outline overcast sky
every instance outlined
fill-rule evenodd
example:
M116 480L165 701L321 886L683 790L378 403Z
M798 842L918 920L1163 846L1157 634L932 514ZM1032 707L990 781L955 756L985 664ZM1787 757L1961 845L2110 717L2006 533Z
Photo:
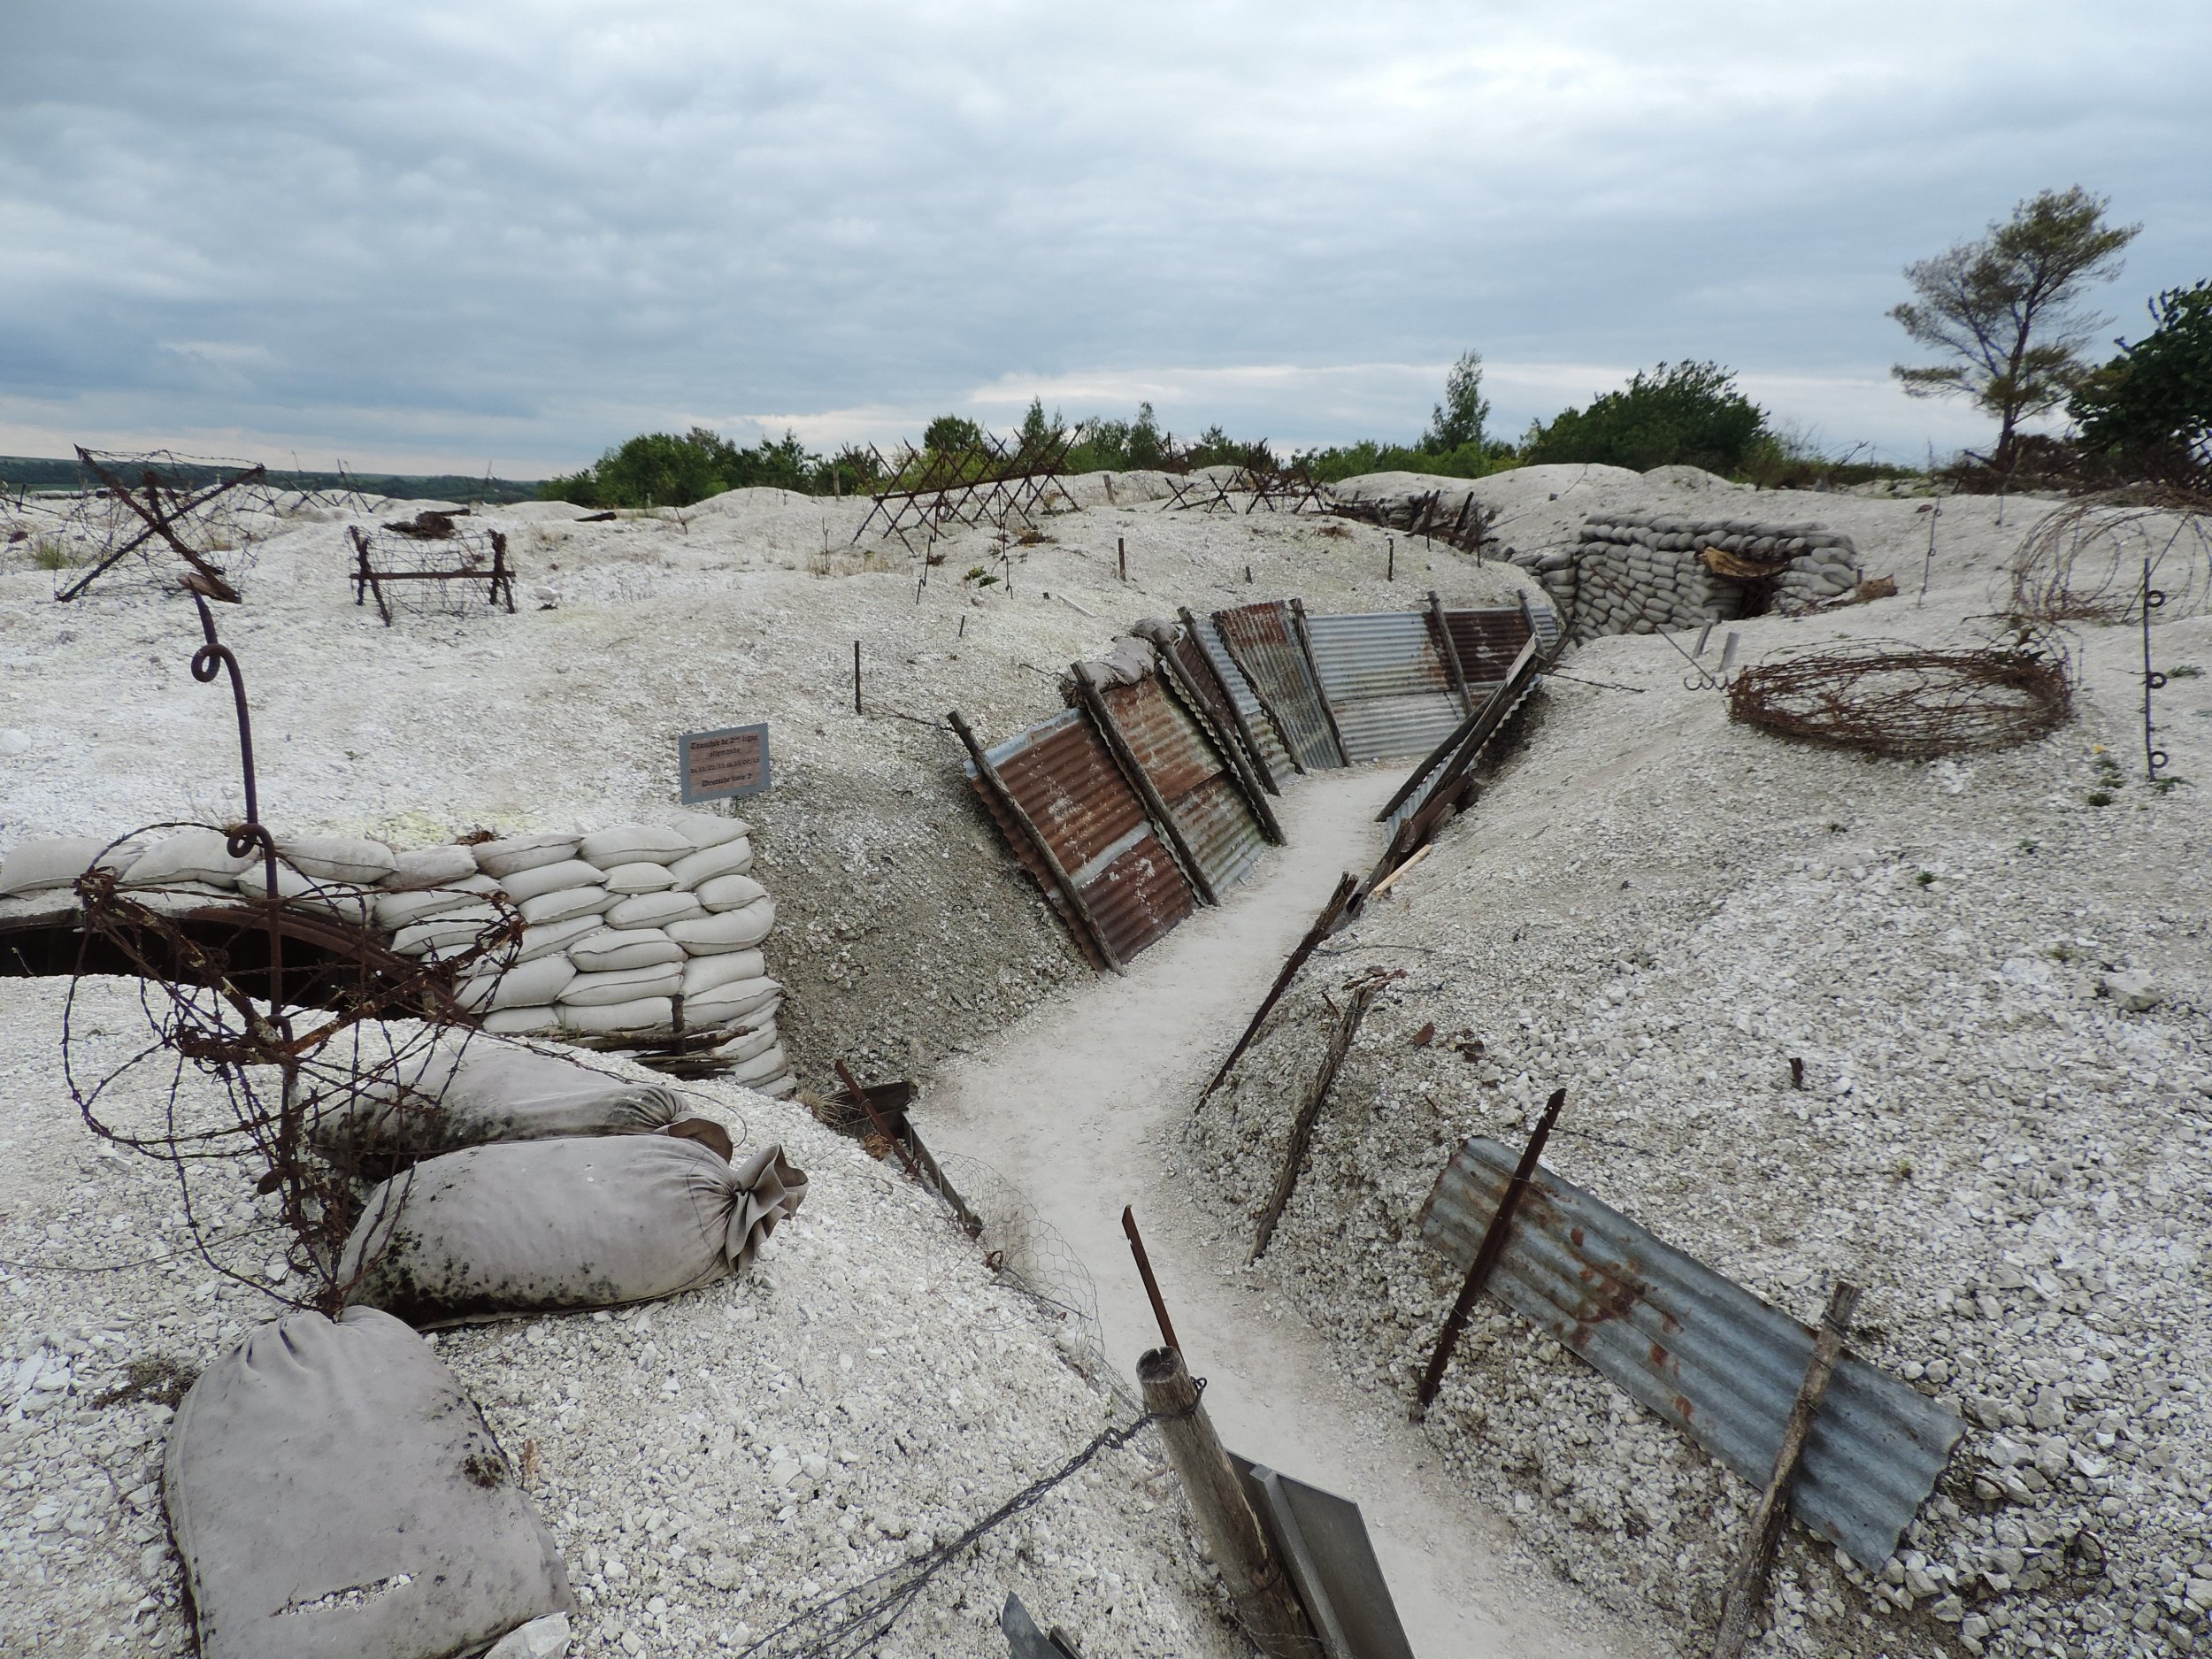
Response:
M204 454L528 477L579 465L635 430L710 424L743 441L790 426L813 445L910 434L947 409L1008 426L1033 395L1074 417L1155 404L1164 423L1293 444L1417 434L1459 350L1485 353L1495 426L1511 434L1661 359L1719 359L1773 414L1835 450L1866 441L1902 459L1987 437L1970 411L1905 400L1886 377L1909 344L1884 312L1904 295L1900 266L1978 230L2035 188L2082 183L2147 227L2104 307L2132 334L2154 290L2212 275L2211 5L2184 0L1624 4L1586 0L1342 4L707 4L703 0L471 4L18 2L0 11L0 454L163 444Z

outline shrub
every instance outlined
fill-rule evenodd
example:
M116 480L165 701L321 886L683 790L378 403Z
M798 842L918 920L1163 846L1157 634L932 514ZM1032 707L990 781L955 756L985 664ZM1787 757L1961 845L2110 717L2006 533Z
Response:
M1611 465L1642 471L1666 465L1691 465L1724 475L1740 473L1767 431L1764 412L1735 388L1732 372L1711 362L1661 363L1648 373L1639 370L1623 389L1601 395L1585 409L1568 408L1548 425L1533 424L1520 455L1524 464L1571 463Z
M548 480L537 491L540 498L603 509L686 506L734 488L777 488L810 495L852 493L878 482L879 471L871 452L853 445L828 458L807 450L793 432L742 449L711 430L695 426L687 434L641 434L606 451L596 464L577 472Z
M2069 412L2080 423L2082 448L2140 476L2193 482L2212 473L2212 280L2164 291L2148 304L2154 329L2136 342L2119 342L2120 354L2091 373L2070 403Z

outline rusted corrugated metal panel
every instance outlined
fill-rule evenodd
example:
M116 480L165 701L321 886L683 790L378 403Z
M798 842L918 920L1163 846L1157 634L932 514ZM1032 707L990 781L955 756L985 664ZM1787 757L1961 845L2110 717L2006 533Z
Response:
M1110 949L1125 963L1188 915L1196 903L1188 881L1156 837L1141 801L1081 710L1071 710L987 751L991 763L1048 841L1100 923ZM1064 918L1065 905L1026 837L985 790L983 797L1015 852Z
M1259 823L1226 772L1225 762L1166 685L1156 678L1104 690L1102 697L1132 753L1164 801L1178 829L1217 893L1249 874L1264 844Z
M1280 788L1297 775L1283 737L1263 707L1245 675L1228 653L1214 625L1202 620L1187 638L1193 638L1230 695L1259 748L1267 774Z
M1351 763L1416 757L1435 748L1463 718L1448 669L1437 651L1425 613L1406 611L1341 615L1308 614L1306 620L1317 667Z
M1334 768L1344 764L1303 651L1293 633L1289 608L1283 601L1215 611L1213 620L1236 658L1253 675L1258 692L1279 718L1286 741L1307 770Z
M1541 679L1534 656L1515 659L1520 679L1514 680L1515 668L1509 668L1505 680L1470 688L1481 702L1463 726L1471 747L1464 747L1447 754L1431 754L1425 775L1385 819L1390 837L1395 837L1402 825L1423 810L1438 790L1464 777L1490 740L1534 690ZM1507 699L1504 707L1494 710L1489 704L1502 690ZM1523 650L1527 651L1525 630Z
M1758 1487L1767 1480L1812 1349L1810 1329L1661 1240L1578 1187L1541 1168L1516 1212L1509 1241L1489 1283L1492 1291ZM1836 1370L1792 1487L1791 1509L1806 1525L1868 1568L1879 1567L1934 1486L1965 1427L1960 1418L1888 1375L1847 1356ZM1467 1141L1447 1166L1423 1211L1424 1237L1463 1273L1518 1160L1513 1148L1479 1137Z
M1530 635L1529 618L1517 607L1445 611L1445 618L1471 690L1502 680Z

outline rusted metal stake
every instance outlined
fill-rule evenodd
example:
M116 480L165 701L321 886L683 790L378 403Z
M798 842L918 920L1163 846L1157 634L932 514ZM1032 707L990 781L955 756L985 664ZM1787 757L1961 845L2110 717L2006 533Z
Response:
M1277 978L1240 1037L1199 1097L1200 1106L1218 1087L1249 1046L1267 1016L1314 949L1334 931L1337 923L1357 890L1358 879L1348 872L1341 876L1337 887L1308 933L1286 959Z
M853 685L854 706L856 716L862 713L862 648L860 641L856 640L853 643Z
M1770 1562L1786 1519L1789 1487L1844 1346L1862 1292L1859 1286L1840 1279L1835 1286L1816 1335L1811 1358L1785 1430L1771 1474L1753 1516L1746 1542L1726 1586L1713 1659L1738 1659L1747 1646L1757 1609L1763 1600Z
M1118 565L1119 579L1125 583L1127 580L1125 538L1118 538Z
M1260 1218L1248 1263L1256 1262L1265 1250L1294 1192L1300 1169L1306 1158L1316 1124L1329 1091L1379 985L1370 979L1355 987L1336 1027L1321 1067L1309 1083L1296 1115L1279 1179Z
M1458 1296L1446 1321L1419 1388L1410 1420L1419 1423L1440 1391L1443 1377L1474 1303L1482 1292L1508 1241L1514 1213L1537 1168L1548 1138L1563 1107L1567 1091L1563 1087L1551 1094L1484 1235Z
M918 1184L925 1184L922 1172L912 1153L902 1138L893 1133L864 1088L861 1086L847 1064L841 1059L835 1063L835 1071L850 1098L862 1109L878 1134L889 1142L899 1154L910 1174Z
M1180 1347L1151 1266L1131 1207L1125 1205L1122 1216L1122 1226L1129 1240L1135 1263L1149 1300L1165 1347L1179 1352Z

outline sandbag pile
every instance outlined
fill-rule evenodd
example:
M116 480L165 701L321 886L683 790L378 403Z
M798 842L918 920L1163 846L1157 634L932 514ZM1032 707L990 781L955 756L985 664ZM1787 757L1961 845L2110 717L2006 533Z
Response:
M320 835L278 839L277 896L385 934L397 954L434 960L467 951L500 916L500 896L518 910L526 927L518 954L503 972L483 970L462 980L462 998L494 1034L556 1033L645 1042L681 1033L700 1039L691 1053L726 1063L731 1079L776 1096L796 1087L775 1023L782 987L768 976L761 945L774 924L774 902L751 875L752 850L744 820L687 813L671 822L578 833L551 833L403 850L365 837ZM268 874L261 857L231 856L220 830L192 829L110 848L99 837L56 838L19 843L0 859L0 899L58 900L96 861L116 872L120 887L173 897L266 896Z
M1765 525L1746 519L1696 519L1665 514L1623 512L1588 515L1571 547L1511 556L1541 582L1571 622L1571 637L1579 640L1621 633L1647 634L1771 611L1788 615L1850 593L1862 579L1852 539L1814 523Z

